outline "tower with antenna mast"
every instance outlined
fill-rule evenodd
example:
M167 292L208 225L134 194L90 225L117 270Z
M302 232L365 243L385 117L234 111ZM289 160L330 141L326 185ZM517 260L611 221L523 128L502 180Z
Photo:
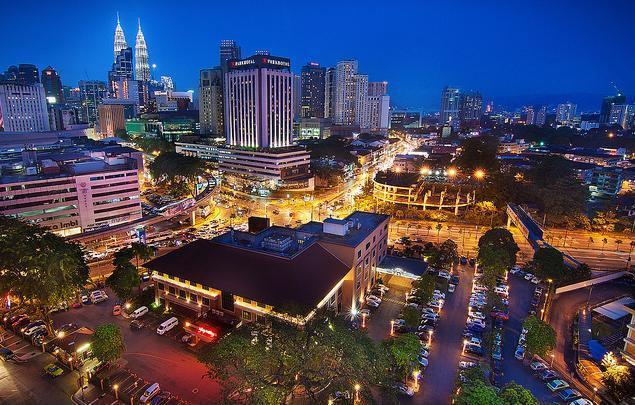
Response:
M144 82L150 80L150 70L148 52L146 43L141 27L140 23L140 19L138 19L138 32L136 37L135 52L135 71L137 80L144 81Z
M123 30L120 24L119 14L117 11L117 23L114 36L114 54L113 63L116 62L116 58L120 51L128 47Z

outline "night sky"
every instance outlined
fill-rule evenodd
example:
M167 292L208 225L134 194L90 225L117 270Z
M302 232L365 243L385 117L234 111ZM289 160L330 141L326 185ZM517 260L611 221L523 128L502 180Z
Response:
M371 81L388 80L393 105L426 110L438 110L441 89L445 84L482 91L485 99L511 107L526 103L554 103L570 100L580 104L580 109L599 109L600 97L615 92L609 83L614 81L630 101L635 95L635 0L477 1L340 1L325 0L301 1L129 1L99 2L51 1L7 1L2 4L0 70L11 64L34 63L41 69L50 64L60 72L64 84L73 85L85 78L105 80L112 61L114 29L118 10L128 45L134 46L139 16L148 46L150 63L157 63L157 75L172 75L178 90L197 89L199 69L218 65L218 44L221 39L237 39L245 57L260 49L269 49L273 55L291 57L294 72L309 60L329 66L346 57L358 59L361 72L369 74Z

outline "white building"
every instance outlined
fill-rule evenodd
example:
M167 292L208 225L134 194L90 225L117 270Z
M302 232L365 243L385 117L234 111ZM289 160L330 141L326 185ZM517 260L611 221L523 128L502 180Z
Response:
M357 60L345 60L337 63L335 78L335 94L334 123L344 125L353 125L355 122L356 83L353 77L357 74L358 64Z
M50 130L49 116L48 114L44 86L40 83L29 85L7 84L0 84L0 129L9 132L44 132Z
M223 74L221 68L214 68L212 69L203 69L200 71L199 92L199 115L200 129L202 134L209 134L222 135L224 132L223 117L223 100L222 81Z
M360 127L362 131L369 129L370 123L368 100L368 75L357 74L353 77L355 84L355 101L353 109L354 113L354 124Z
M368 86L368 105L369 131L386 134L390 125L390 116L389 112L390 106L390 99L387 87L388 83L384 81L385 82L370 82Z
M557 122L563 125L570 125L573 123L576 113L577 105L570 102L565 103L557 105L556 118L556 122Z
M633 124L633 119L635 115L635 105L629 104L616 104L611 106L611 109L608 123L611 125L618 125L627 130L630 129Z
M290 70L290 60L286 58L259 55L255 55L249 58L241 60L234 59L229 61L224 85L225 132L228 145L242 147L271 148L284 147L292 144L293 136L292 123L294 118L293 105L294 78Z

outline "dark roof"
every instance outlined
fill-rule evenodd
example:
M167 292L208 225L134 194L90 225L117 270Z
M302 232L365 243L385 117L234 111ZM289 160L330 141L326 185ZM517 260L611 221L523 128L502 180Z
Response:
M349 267L334 256L318 243L314 243L292 258L287 258L228 245L211 240L199 239L165 255L159 257L145 264L145 268L173 276L269 305L279 308L301 308L307 312L315 307L349 271Z
M386 256L378 267L385 269L394 269L398 268L415 276L419 276L423 275L428 267L428 263L424 261L416 259L394 256Z

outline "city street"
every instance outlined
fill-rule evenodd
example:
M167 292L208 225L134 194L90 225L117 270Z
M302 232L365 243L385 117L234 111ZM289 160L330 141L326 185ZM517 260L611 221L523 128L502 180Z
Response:
M129 328L129 321L119 316L111 316L113 306L115 301L114 294L107 290L110 297L108 301L94 305L88 305L81 308L59 313L53 318L56 326L72 322L82 326L95 327L105 323L114 323L121 328L126 346L126 351L122 358L127 362L127 368L136 374L151 382L158 382L162 388L185 400L198 403L218 403L220 396L220 388L217 383L209 379L202 379L207 370L182 343L173 339L168 335L161 336L156 333L154 329L146 328L140 331L134 331ZM141 320L146 321L152 320L150 312ZM175 335L183 328L179 326L173 330ZM153 326L158 322L154 321Z
M455 274L459 275L460 281L454 293L446 293L446 302L440 314L440 319L434 334L429 359L429 365L424 374L422 385L423 394L421 403L430 404L449 404L456 381L458 364L460 360L462 348L462 334L467 318L467 307L472 286L473 270L470 266L459 266L455 270Z

